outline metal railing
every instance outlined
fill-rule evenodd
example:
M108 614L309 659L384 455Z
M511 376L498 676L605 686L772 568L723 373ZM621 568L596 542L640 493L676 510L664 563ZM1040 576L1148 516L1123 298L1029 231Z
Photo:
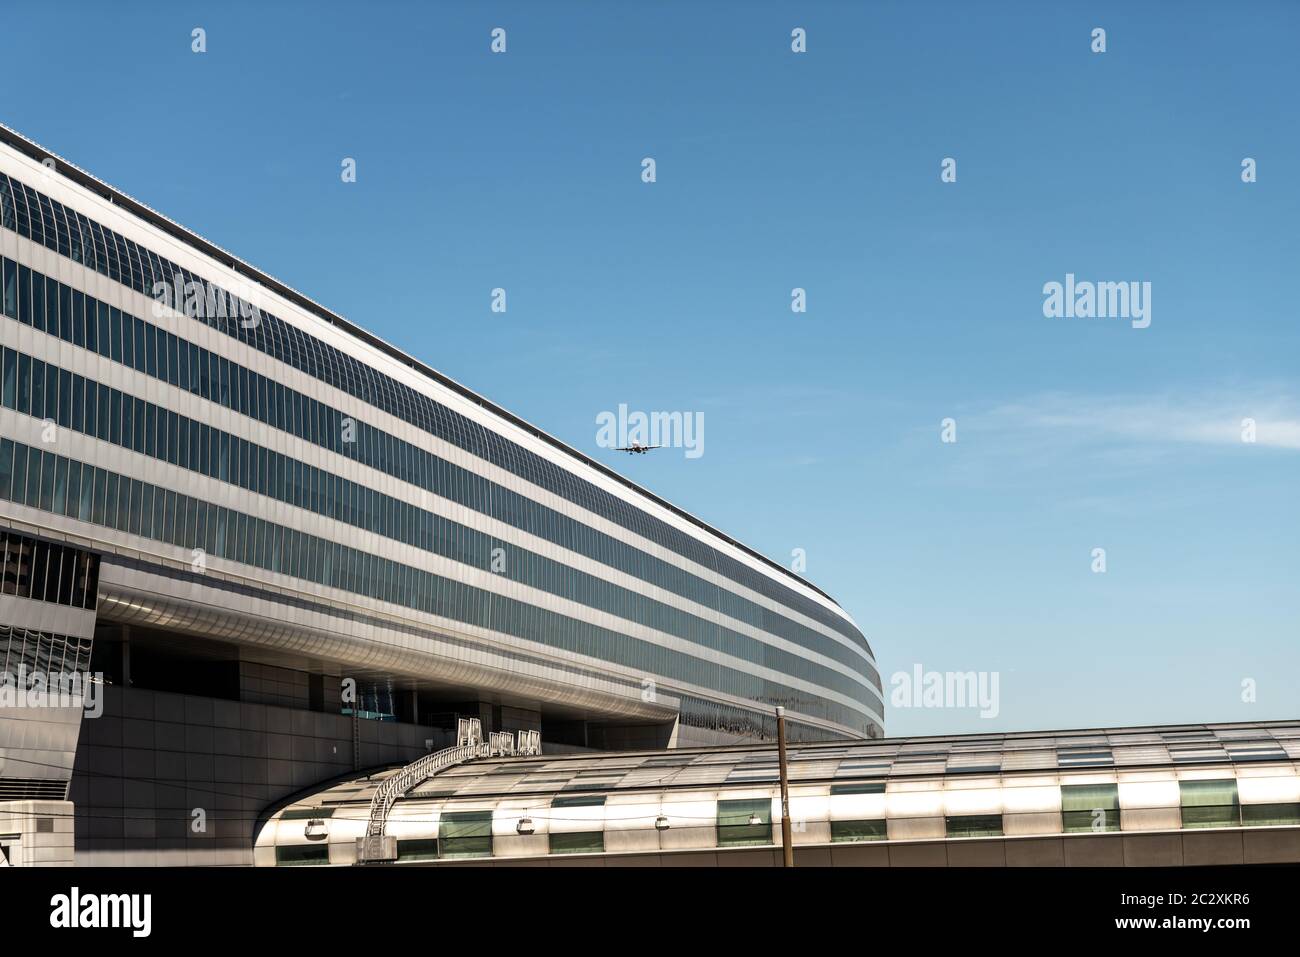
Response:
M427 779L446 768L474 758L490 756L490 745L480 744L454 746L422 757L382 782L372 797L367 832L368 836L381 836L384 832L389 812L396 800Z
M459 719L456 745L421 757L384 780L377 788L371 800L366 837L358 840L362 859L390 860L395 857L395 848L386 848L385 833L388 816L396 801L429 778L447 768L473 759L504 755L537 755L541 753L540 734L536 731L519 731L518 742L509 732L492 732L487 743L483 740L480 719Z

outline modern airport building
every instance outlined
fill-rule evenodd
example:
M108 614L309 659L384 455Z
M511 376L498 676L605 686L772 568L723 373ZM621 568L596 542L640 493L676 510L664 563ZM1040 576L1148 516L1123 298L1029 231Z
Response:
M549 752L716 746L772 739L774 707L785 707L792 742L878 738L884 733L881 684L870 645L846 612L812 584L12 131L0 127L0 351L3 373L0 442L0 665L8 680L0 689L0 847L11 862L118 864L251 863L256 826L285 797L353 772L404 763L448 743L459 718L476 717L486 732L538 729ZM41 692L40 684L90 674L88 685Z

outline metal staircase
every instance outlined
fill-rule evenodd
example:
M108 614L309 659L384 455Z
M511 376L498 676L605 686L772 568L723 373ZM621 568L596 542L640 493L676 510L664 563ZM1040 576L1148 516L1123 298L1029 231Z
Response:
M480 718L465 719L458 719L457 745L421 757L390 776L379 785L371 799L366 835L357 839L357 863L393 861L397 859L396 839L385 833L389 813L397 800L442 770L469 760L496 756L537 755L541 753L540 733L536 731L519 731L517 740L508 732L491 732L487 742L483 742Z

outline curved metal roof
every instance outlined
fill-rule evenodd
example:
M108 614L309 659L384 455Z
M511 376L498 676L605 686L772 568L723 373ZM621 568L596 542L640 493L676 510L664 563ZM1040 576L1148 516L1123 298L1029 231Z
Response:
M861 780L891 781L906 778L1080 770L1118 770L1264 761L1300 761L1300 720L1269 722L1136 727L903 738L793 745L787 750L791 784ZM453 767L422 783L398 804L447 799L489 799L543 795L609 794L621 791L760 787L778 782L777 751L772 743L753 745L632 752L588 753L480 760ZM367 803L375 786L390 772L343 781L292 803L313 806Z

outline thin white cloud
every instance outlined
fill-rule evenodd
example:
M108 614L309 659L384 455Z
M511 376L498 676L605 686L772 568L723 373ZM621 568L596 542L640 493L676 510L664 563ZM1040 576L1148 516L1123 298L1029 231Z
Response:
M972 427L981 431L1009 432L1031 430L1050 433L1061 439L1080 444L1098 441L1119 441L1157 447L1177 445L1243 445L1249 419L1254 422L1254 445L1300 451L1300 401L1289 395L1275 393L1247 395L1140 395L1092 396L1052 393L997 406L973 416Z

